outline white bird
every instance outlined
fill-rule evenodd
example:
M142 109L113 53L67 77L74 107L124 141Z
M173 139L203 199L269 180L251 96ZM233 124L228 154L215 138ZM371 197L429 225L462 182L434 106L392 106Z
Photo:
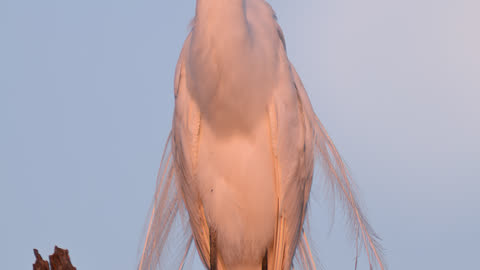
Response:
M188 224L184 251L177 267L181 268L193 242L203 263L208 269L259 270L279 270L292 269L294 256L298 259L295 268L315 269L315 263L303 228L316 161L327 176L326 180L339 195L344 203L353 232L365 248L370 264L384 268L379 244L359 207L346 169L339 154L313 110L300 78L287 57L284 37L271 6L263 0L197 0L195 18L180 55L176 69L174 90L175 108L172 129L162 162L145 243L139 269L154 269L162 266L162 256L167 239L178 215L186 217Z

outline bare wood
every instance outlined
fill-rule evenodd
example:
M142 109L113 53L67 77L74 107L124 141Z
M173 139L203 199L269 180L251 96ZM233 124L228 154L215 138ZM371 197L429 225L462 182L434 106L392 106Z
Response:
M33 270L50 270L48 262L44 260L43 259L39 253L37 249L34 249L34 254L36 258L36 260L34 264L33 265Z
M37 249L34 249L34 253L37 261L33 264L33 270L77 270L72 264L70 260L69 253L67 249L62 249L56 246L55 245L54 253L49 256L50 265L49 267L49 263L42 258Z

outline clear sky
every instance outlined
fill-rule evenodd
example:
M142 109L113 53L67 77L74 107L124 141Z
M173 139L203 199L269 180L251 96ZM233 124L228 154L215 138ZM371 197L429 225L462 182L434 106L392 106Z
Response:
M173 77L175 64L194 11L195 0L153 1L96 0L70 1L0 0L0 259L3 269L29 269L34 260L32 249L37 247L44 256L52 253L54 245L69 248L76 269L135 269L143 227L155 186L155 178L165 141L170 128L173 106ZM374 0L271 0L286 36L288 53L304 82L316 111L348 164L359 187L370 221L383 240L390 269L472 269L477 267L480 238L480 30L480 2L476 0L408 0L396 1ZM313 203L312 228L319 258L326 269L353 269L354 250L345 237L342 214L337 214L333 231L329 234L329 213ZM321 205L323 194L319 189L314 197ZM368 269L367 264L361 264L358 269Z

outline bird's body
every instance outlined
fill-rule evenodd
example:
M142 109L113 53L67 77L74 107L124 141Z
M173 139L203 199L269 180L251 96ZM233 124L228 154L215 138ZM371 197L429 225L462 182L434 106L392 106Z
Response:
M375 244L368 233L369 228L358 209L342 162L314 113L299 77L287 57L283 35L270 6L263 0L197 0L196 14L191 31L185 42L177 67L175 81L175 110L172 131L171 159L165 166L168 172L159 184L140 268L149 269L155 267L177 211L187 210L193 239L205 267L217 264L219 269L260 270L263 263L268 262L268 269L291 269L294 254L301 255L304 267L313 268L314 264L303 230L303 224L311 187L316 151L333 184L344 197L359 232L361 231L367 250L375 250ZM216 239L212 243L212 232ZM210 257L215 250L215 257Z
M274 97L278 88L284 85L281 80L289 72L283 46L279 39L275 21L271 9L262 1L225 1L215 0L211 1L199 0L197 4L197 14L188 46L184 56L187 88L201 115L200 125L202 129L199 137L197 177L195 183L203 204L208 226L217 228L219 256L228 269L240 265L258 265L258 270L266 250L272 245L275 233L276 213L275 177L274 158L272 154L270 123L268 108L273 105ZM255 20L261 13L270 15L263 20ZM293 83L285 90L293 92ZM299 122L299 115L291 114Z

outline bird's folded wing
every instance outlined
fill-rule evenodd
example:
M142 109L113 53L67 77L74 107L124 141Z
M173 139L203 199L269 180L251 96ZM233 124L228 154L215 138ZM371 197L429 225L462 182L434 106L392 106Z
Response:
M198 148L201 125L199 109L193 100L187 88L186 80L187 74L184 63L190 42L191 38L191 33L187 38L177 65L175 80L175 109L173 123L173 143L175 162L176 166L175 169L180 196L181 196L189 215L189 222L199 254L204 264L208 267L209 263L209 231L204 212L195 181L196 177Z
M303 225L312 181L313 167L313 149L307 145L311 140L305 118L305 113L290 75L284 82L280 83L274 94L273 102L269 108L272 151L275 163L276 189L278 210L277 211L277 223L274 244L273 269L291 269L291 264L299 241L303 241L300 237L302 233ZM288 67L285 74L289 74Z
M184 249L177 254L184 254L178 261L177 267L182 267L192 243L192 235L204 265L209 265L209 247L208 228L198 194L191 182L195 180L196 157L198 146L198 137L200 129L200 114L195 104L192 100L186 85L186 73L184 63L190 40L191 33L186 40L177 64L174 84L175 106L174 116L171 133L164 151L164 156L161 163L153 205L148 225L147 234L140 262L139 269L154 269L158 266L169 269L173 266L165 266L162 258L162 265L158 265L163 251L174 224L175 220L178 216L188 220L189 226L185 226L182 241L176 242L175 246Z

